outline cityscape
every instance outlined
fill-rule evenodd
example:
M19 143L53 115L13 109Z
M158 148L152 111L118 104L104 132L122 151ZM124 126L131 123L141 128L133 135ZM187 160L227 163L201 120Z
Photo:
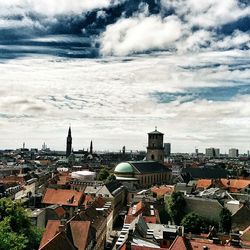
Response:
M0 2L0 238L0 250L223 250L250 249L250 49L250 0L94 0L9 0Z
M144 136L147 146L144 151L127 151L124 145L119 152L96 152L92 140L87 150L73 150L73 128L70 126L65 134L65 151L55 151L47 147L45 142L41 149L27 149L24 142L22 148L12 150L8 149L0 151L1 166L0 170L1 196L5 206L13 200L21 204L30 224L30 229L39 228L37 241L29 239L27 235L27 241L38 249L172 249L234 249L239 248L248 249L249 245L248 236L250 228L250 205L249 201L250 189L250 158L249 153L239 154L239 149L230 148L228 154L220 154L220 150L216 148L207 148L205 153L199 153L197 148L193 154L183 153L171 153L171 144L165 142L164 134L156 128Z

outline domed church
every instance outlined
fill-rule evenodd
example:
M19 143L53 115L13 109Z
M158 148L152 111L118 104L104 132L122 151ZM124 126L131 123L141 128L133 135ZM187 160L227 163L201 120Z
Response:
M169 184L171 179L171 170L164 165L163 164L164 160L164 156L163 139L164 134L160 132L155 127L155 131L148 133L148 145L147 150L146 161L134 161L122 162L117 165L114 170L114 174L118 180L128 187L133 188L131 187L136 186L147 187L156 184L160 184L164 183Z

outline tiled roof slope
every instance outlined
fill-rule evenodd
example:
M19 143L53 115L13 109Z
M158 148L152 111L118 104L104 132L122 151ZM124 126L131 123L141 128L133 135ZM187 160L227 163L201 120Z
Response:
M158 162L154 161L131 161L130 164L141 173L162 173L171 171L171 170L162 164Z
M42 203L47 204L55 204L67 206L78 206L80 203L84 194L85 193L74 190L55 189L47 188L43 198Z
M56 220L49 220L47 224L46 229L44 232L42 239L40 243L40 247L41 247L48 243L59 231L58 229L60 224L60 221Z
M199 189L206 189L212 186L213 182L213 180L211 179L199 179L196 184L196 188Z
M70 224L71 232L74 244L77 248L79 250L85 250L86 246L87 248L88 238L88 233L90 229L90 221L71 221Z

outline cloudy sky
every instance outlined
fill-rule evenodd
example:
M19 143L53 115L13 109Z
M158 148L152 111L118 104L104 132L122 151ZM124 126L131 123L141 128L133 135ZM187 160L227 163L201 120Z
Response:
M95 150L118 150L124 145L129 149L145 149L147 142L147 132L153 131L155 126L165 134L165 142L171 142L173 152L194 152L196 146L201 152L207 147L219 147L223 153L232 147L239 148L241 153L250 149L250 0L208 0L204 1L194 0L10 0L0 2L0 128L0 148L18 148L25 142L27 147L41 147L43 142L53 149L65 150L65 139L69 123L72 127L74 149L89 148L89 140L93 140Z

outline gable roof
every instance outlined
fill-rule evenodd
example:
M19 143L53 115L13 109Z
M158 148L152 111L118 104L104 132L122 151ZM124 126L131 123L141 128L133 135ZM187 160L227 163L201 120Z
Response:
M38 248L40 248L48 243L59 231L58 228L59 230L60 221L58 220L49 220L46 226L46 228L43 235L42 239L40 243L40 247Z
M223 207L218 201L219 200L204 198L192 197L188 197L186 196L184 197L186 202L185 211L188 213L193 212L199 215L212 220L219 220L219 215Z
M84 194L85 193L74 190L55 189L47 188L47 189L42 200L42 203L47 204L55 204L67 206L77 206L79 205Z
M91 224L90 221L68 221L65 225L65 227L63 231L59 232L59 227L61 223L59 220L49 220L48 222L41 241L39 249L45 250L50 249L70 249L85 250L88 244L90 228ZM61 243L64 242L63 244Z
M91 221L70 221L70 227L73 240L74 244L77 248L79 250L85 250L87 246L88 242L89 232L91 223L89 222Z
M216 168L184 168L181 170L181 174L186 174L190 175L191 178L196 179L213 179L226 178L228 174L228 171L224 169Z
M169 249L170 250L186 250L187 248L185 244L185 241L183 237L179 236L177 236L174 241L171 245Z
M61 232L56 235L46 244L40 248L38 249L41 250L73 250L77 250L77 248L73 246L73 245L64 232Z
M160 173L171 172L171 170L162 164L156 161L129 161L130 164L140 173Z

